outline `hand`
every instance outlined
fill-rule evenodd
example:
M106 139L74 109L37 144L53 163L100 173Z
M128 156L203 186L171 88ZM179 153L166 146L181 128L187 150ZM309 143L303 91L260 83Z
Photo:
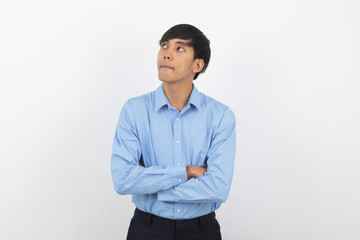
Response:
M207 168L205 167L201 167L193 165L191 165L186 167L187 175L188 179L198 177L204 176L207 170Z

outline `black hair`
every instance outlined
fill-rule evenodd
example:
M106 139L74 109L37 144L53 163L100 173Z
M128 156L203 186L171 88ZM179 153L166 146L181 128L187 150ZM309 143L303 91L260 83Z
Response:
M209 63L211 54L210 42L204 34L197 28L189 24L179 24L172 27L166 31L159 42L160 44L165 41L168 41L172 39L177 38L185 40L192 40L187 44L192 47L193 47L194 51L194 60L198 58L199 59L203 59L204 63L204 66L201 71L195 74L194 81L200 73L204 73Z

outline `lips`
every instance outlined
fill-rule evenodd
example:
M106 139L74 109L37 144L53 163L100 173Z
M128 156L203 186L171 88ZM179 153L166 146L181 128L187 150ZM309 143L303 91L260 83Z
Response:
M171 66L166 64L162 64L161 63L160 68L170 69L174 69L175 68Z

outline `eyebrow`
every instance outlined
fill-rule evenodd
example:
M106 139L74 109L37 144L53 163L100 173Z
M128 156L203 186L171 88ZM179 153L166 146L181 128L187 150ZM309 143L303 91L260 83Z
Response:
M190 47L191 46L187 43L181 41L177 41L176 44L178 44Z
M182 41L178 41L176 42L175 43L175 44L179 44L187 47L191 47L192 46L188 43ZM161 44L165 42L169 43L169 41L167 40L163 41L159 44Z

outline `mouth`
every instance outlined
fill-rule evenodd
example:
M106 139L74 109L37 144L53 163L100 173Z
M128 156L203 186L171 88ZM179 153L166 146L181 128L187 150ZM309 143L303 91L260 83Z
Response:
M174 69L174 68L168 65L164 64L160 66L160 68L167 69Z

